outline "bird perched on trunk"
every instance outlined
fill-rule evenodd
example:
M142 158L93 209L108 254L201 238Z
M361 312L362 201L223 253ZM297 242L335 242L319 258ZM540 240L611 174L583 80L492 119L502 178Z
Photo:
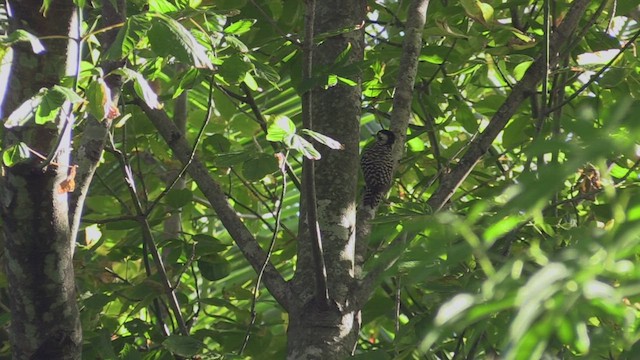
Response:
M361 157L361 167L364 175L365 187L363 202L365 206L373 207L377 206L391 186L393 175L393 166L392 147L395 140L395 134L388 130L380 130L376 135L376 139L374 143L363 150Z

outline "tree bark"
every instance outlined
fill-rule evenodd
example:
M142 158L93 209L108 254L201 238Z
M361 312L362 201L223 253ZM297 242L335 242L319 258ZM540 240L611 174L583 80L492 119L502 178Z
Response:
M71 107L67 104L63 108L56 124L37 125L32 121L24 125L4 130L3 147L22 142L33 151L46 156L56 151L49 164L32 154L31 159L9 166L3 165L0 181L0 202L6 253L6 266L11 304L11 340L13 359L81 359L82 335L76 302L73 263L74 242L71 238L68 213L68 194L60 185L66 179L69 167L70 133L72 122ZM10 79L1 111L7 116L22 103L40 90L57 84L67 71L68 60L78 47L73 38L78 28L75 6L71 0L58 1L50 7L45 17L39 10L43 2L34 0L10 1L11 15L11 30L23 29L42 39L47 52L40 55L34 54L29 46L21 44L14 46Z
M312 285L316 281L310 236L306 222L301 221L300 228L297 268L293 284L293 292L300 298L290 307L288 335L288 359L339 359L350 355L356 343L360 326L359 311L353 306L352 289L355 282L355 227L357 183L359 164L359 137L361 102L360 74L347 75L358 85L352 86L340 83L334 86L313 89L310 101L313 130L331 137L345 145L343 150L332 150L320 145L316 145L323 157L315 163L317 218L320 229L324 259L327 267L327 281L331 305L327 308L320 303ZM356 63L363 60L364 39L361 27L366 13L366 1L309 1L307 12L314 12L314 39L323 38L321 44L312 49L313 76L318 85L327 80L323 76L341 71L334 66L340 54L347 53L346 65ZM306 219L307 193L307 184L303 184L303 197L301 201L301 219ZM327 37L327 33L336 35Z

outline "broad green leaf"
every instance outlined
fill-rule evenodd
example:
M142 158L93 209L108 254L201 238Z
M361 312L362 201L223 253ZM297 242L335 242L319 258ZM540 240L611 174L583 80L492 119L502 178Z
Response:
M95 118L101 120L105 118L109 112L112 105L111 92L103 78L97 78L96 80L91 82L86 90L86 95L88 102L88 110Z
M167 203L174 208L180 208L192 202L193 202L193 194L191 190L187 189L172 189L167 193L166 198Z
M30 158L31 154L27 145L22 142L11 146L7 148L2 151L2 156L3 162L5 166L10 167L26 159Z
M203 147L207 150L211 151L213 153L225 153L229 151L231 147L231 143L226 137L221 134L216 134L211 135L207 137L203 140Z
M196 243L196 252L199 256L216 255L221 252L227 249L230 246L222 243L219 239L206 234L195 234L192 238Z
M148 33L149 40L153 49L158 55L166 57L170 56L174 56L181 61L199 68L213 69L213 65L208 57L206 50L184 26L177 21L165 15L159 14L153 14L153 24Z
M253 70L253 65L249 62L248 62L244 56L235 55L225 59L223 63L219 69L219 73L224 79L227 83L232 84L236 84L242 82L245 78L247 73Z
M177 7L166 0L149 0L149 9L156 12L163 13L169 13L178 11Z
M292 120L285 116L278 116L272 124L268 128L267 135L266 137L268 141L278 142L279 141L284 141L285 138L292 135L296 133L296 127Z
M191 357L196 355L200 353L204 346L202 342L190 336L175 335L171 335L162 342L163 346L173 354L183 357Z
M126 58L144 38L151 25L150 20L145 16L132 16L127 18L123 26L119 31L113 43L106 53L106 58L114 60Z
M230 265L228 261L221 256L212 254L205 257L201 257L198 261L198 267L202 275L202 277L210 281L215 281L220 280L226 277L230 274Z
M35 119L36 124L43 125L50 122L54 122L59 114L64 103L65 102L64 95L59 92L55 91L49 90L44 95L41 102L36 110Z
M254 158L247 160L243 165L242 171L245 178L250 181L256 181L260 180L266 176L275 172L278 171L278 163L276 158L272 155L265 154L263 153Z
M246 72L245 75L244 79L244 83L252 90L255 91L259 88L257 83L253 76L252 76L250 72Z

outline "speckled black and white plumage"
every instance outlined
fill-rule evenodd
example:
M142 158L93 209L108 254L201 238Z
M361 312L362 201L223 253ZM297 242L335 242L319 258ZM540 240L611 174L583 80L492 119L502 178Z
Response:
M377 206L391 186L393 175L393 167L392 146L395 140L395 134L388 130L380 130L376 135L376 141L372 144L364 149L361 156L361 167L364 175L365 187L363 202L365 206L373 207Z

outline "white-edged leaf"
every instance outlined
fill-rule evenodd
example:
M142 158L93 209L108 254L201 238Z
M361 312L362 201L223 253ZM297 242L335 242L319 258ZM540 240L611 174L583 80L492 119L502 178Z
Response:
M35 95L23 103L9 115L8 119L5 121L4 126L7 128L11 128L17 126L22 126L35 116L36 111L42 102L42 100L48 89L41 89L40 92Z
M139 97L143 99L148 106L153 109L160 109L164 106L159 102L157 95L146 80L142 74L133 70L126 68L119 68L113 72L124 76L127 81L134 81L134 89L136 93Z
M311 130L307 129L302 129L301 132L307 135L308 135L317 141L332 149L340 149L340 150L344 149L344 145L337 141L327 136Z
M321 155L310 142L305 139L301 136L296 134L293 134L285 139L285 143L290 149L294 149L302 153L306 157L312 160L317 160L321 159Z
M10 44L18 42L29 42L31 46L34 53L37 54L43 53L45 50L44 46L36 36L24 30L20 29L11 33L5 41Z

